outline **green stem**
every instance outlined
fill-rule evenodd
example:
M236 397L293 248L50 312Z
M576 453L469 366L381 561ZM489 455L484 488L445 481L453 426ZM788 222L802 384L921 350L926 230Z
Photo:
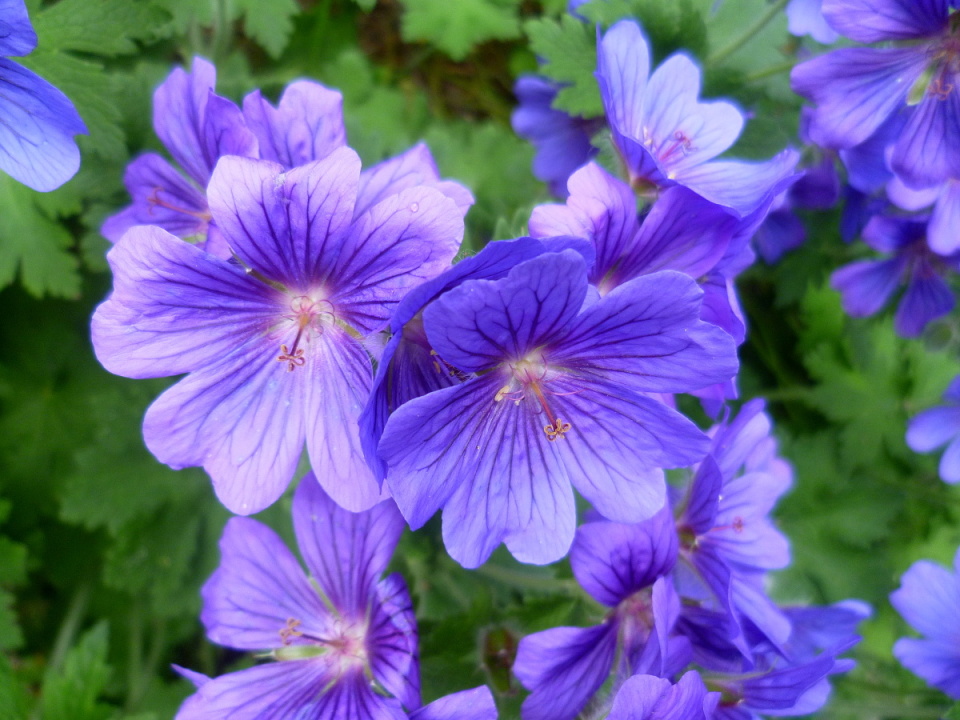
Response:
M61 625L48 663L46 673L56 673L61 667L77 633L77 631L85 613L92 587L86 583L77 588L72 598L66 615Z
M758 33L784 9L789 0L778 0L741 35L719 50L708 57L706 62L707 66L715 66L737 51Z
M744 82L754 82L774 76L784 72L789 72L796 64L796 60L791 60L745 75Z
M515 587L533 590L550 591L555 591L560 588L571 589L574 581L567 581L544 577L533 576L524 572L491 564L486 564L475 570L480 574L501 583Z

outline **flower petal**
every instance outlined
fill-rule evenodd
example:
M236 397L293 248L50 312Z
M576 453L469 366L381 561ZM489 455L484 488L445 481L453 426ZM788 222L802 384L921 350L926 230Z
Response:
M941 459L938 470L940 478L945 482L952 484L957 484L960 480L960 442L954 439L947 447Z
M312 471L301 480L293 499L293 519L298 545L309 570L320 590L338 612L356 618L363 618L368 611L376 585L386 568L405 526L403 519L392 501L385 501L364 512L350 512L337 505L321 488Z
M950 312L955 304L955 298L947 282L933 271L922 271L915 271L899 304L894 319L894 328L901 337L918 337L929 322Z
M955 437L960 436L960 407L954 406L932 408L918 414L909 421L906 436L906 442L913 451L923 453L930 452L944 445Z
M488 687L481 686L443 697L410 714L410 720L497 720L497 709L493 696Z
M678 172L677 181L712 203L731 209L743 217L750 215L783 191L792 174L799 159L799 154L794 149L786 149L768 161L760 162L732 161L712 161Z
M245 96L243 103L243 115L247 125L258 140L261 159L278 163L288 169L323 159L334 150L347 144L342 109L343 99L340 92L309 80L297 80L287 85L275 109L261 95L258 89Z
M87 133L87 128L71 102L61 91L36 74L5 58L0 58L0 94L3 98L0 108L0 168L18 181L38 191L47 192L60 186L75 175L80 163L80 154L73 136Z
M891 168L909 187L920 189L944 183L953 177L960 178L960 151L957 147L960 142L960 72L951 76L933 80L941 90L934 91L935 84L931 84L924 98L910 116L901 134L895 143L890 162Z
M109 252L108 259L114 274L114 292L94 313L91 331L95 351L100 362L111 372L128 377L160 377L198 370L251 352L251 347L262 344L261 337L274 323L282 305L277 291L245 274L241 268L206 253L156 227L139 226L133 229Z
M603 36L598 48L598 66L596 74L607 117L612 126L622 134L635 140L642 140L644 122L643 103L650 70L650 51L646 40L638 24L629 20L622 20L613 25Z
M708 692L697 671L689 671L682 676L675 686L667 680L651 675L636 675L625 682L616 695L608 720L707 720L712 717L720 697L720 693Z
M956 232L960 225L960 180L950 180L941 193L932 214L928 228L928 242L931 249L941 255L949 255L960 251L960 233Z
M5 57L27 55L35 49L37 44L37 37L32 27L24 0L0 0L0 56Z
M262 651L275 649L287 645L309 643L301 636L326 637L331 619L329 611L312 587L299 564L280 538L271 529L252 519L234 517L229 520L220 541L221 561L215 573L207 580L202 589L203 605L201 620L211 641L221 645L241 650Z
M888 302L890 297L899 284L904 263L898 258L887 260L871 260L854 262L840 268L831 275L830 286L841 293L844 311L853 317L864 317L876 313Z
M201 186L206 186L219 154L210 151L203 133L206 107L216 85L216 69L209 61L195 56L190 73L181 68L175 68L155 92L153 99L154 115L154 128L158 136L180 166Z
M532 692L523 703L522 714L524 720L573 720L608 677L611 671L617 646L617 623L611 622L591 628L560 627L526 636L520 641L513 669L520 682Z
M862 43L869 43L893 40L911 40L935 34L945 29L949 12L949 0L823 0L822 10L825 18L833 28L845 36Z
M948 695L955 700L960 700L960 656L955 645L940 641L909 638L902 638L894 644L893 655L907 668L930 684Z
M331 263L341 249L353 212L354 198L360 170L360 159L350 148L339 148L324 159L284 173L277 163L238 157L223 157L217 165L208 188L208 198L212 214L231 247L244 262L270 279L305 293L323 285Z
M371 664L373 675L385 689L400 700L408 711L421 706L418 650L416 618L405 580L396 572L380 582L376 589L376 602L368 637L368 645L371 649Z
M952 619L960 617L960 578L957 574L931 561L922 560L913 564L902 577L901 586L890 595L890 603L910 625L920 633L956 648L960 642L960 627L954 622L945 622L946 618Z

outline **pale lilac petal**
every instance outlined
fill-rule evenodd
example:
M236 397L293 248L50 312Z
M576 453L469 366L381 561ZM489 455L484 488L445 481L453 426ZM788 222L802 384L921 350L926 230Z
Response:
M573 720L610 674L617 646L617 627L614 622L590 628L556 628L527 636L520 641L513 669L520 682L532 692L522 705L523 720Z
M301 402L306 402L305 428L307 448L311 464L322 487L336 503L350 511L358 512L370 508L388 496L379 486L364 458L359 434L358 419L369 394L373 373L370 356L362 345L337 327L328 327L312 345L312 356L307 362L310 367L298 368L292 375L305 371L310 377Z
M790 554L788 541L773 524L767 516L781 496L789 489L790 479L763 472L749 472L724 482L715 529L703 540L717 545L728 562L740 564L747 568L758 568L766 570L782 569L790 563Z
M823 14L832 27L842 34L858 42L869 43L893 40L911 40L938 33L946 27L949 10L949 0L823 0Z
M371 650L371 667L374 677L388 692L401 701L407 710L413 710L421 706L418 649L416 622L413 606L405 581L399 574L394 573L377 584L375 608L368 633L368 646ZM394 505L393 512L400 517Z
M549 253L516 265L506 278L498 281L468 281L437 299L424 312L424 325L431 345L444 360L464 371L482 370L509 358L521 358L570 323L583 304L587 287L586 267L582 255L572 250L566 250L560 253Z
M898 258L877 261L871 260L854 262L838 269L831 276L830 286L841 293L844 311L854 317L865 317L878 312L887 302L899 283L903 269L903 262Z
M960 645L960 624L954 621L945 623L945 619L960 618L960 578L956 573L930 561L922 560L913 564L901 579L901 587L890 594L890 602L905 620L919 633L956 648Z
M955 302L954 294L943 278L931 271L925 273L921 270L913 275L899 304L894 319L894 327L897 333L903 337L918 337L929 322L948 313L953 309Z
M80 165L80 154L73 136L87 133L87 128L71 102L61 91L39 76L14 62L0 58L0 139L0 169L32 189L44 192L58 188L75 174Z
M454 200L463 215L475 201L472 194L463 186L451 181L441 181L434 159L427 145L421 142L401 154L383 161L361 172L355 212L355 216L359 216L380 202L407 189L419 186L432 187Z
M385 570L406 524L392 501L385 501L364 512L350 512L337 505L321 488L313 471L301 480L293 499L293 522L299 548L310 572L320 590L338 612L356 617L363 617L369 606L376 585Z
M636 675L625 682L615 697L608 720L710 720L720 698L720 693L709 692L697 672L689 671L683 675L676 685L672 685L668 680L650 675Z
M159 460L175 468L202 465L211 476L218 498L232 512L245 515L257 512L273 503L283 492L292 477L301 454L304 438L304 399L310 391L311 374L305 367L289 373L284 364L277 361L277 350L271 345L257 348L258 352L238 353L218 364L196 371L163 393L148 409L143 428L145 443ZM311 368L317 366L312 357L306 361Z
M717 327L699 321L700 302L703 293L689 276L673 271L664 271L634 279L620 286L578 316L566 334L545 351L546 359L564 367L582 368L586 371L596 368L607 374L614 373L617 380L640 392L684 392L729 379L737 372L736 350L732 338Z
M163 377L201 369L238 355L245 355L262 343L260 336L270 331L283 300L277 291L245 274L239 267L203 252L158 228L141 226L130 231L108 254L114 277L114 292L94 313L91 332L95 351L100 362L111 372L128 377Z
M831 44L839 38L838 33L826 22L821 9L821 0L792 0L788 4L785 11L788 19L788 30L792 35L799 36L808 35L818 42L825 44Z
M698 102L700 90L700 69L689 56L679 53L670 57L655 70L643 95L642 127L633 129L632 138L644 143L652 152L662 170L671 178L680 177L688 170L712 159L732 146L742 130L744 121L741 112L731 103L721 101L702 103Z
M944 445L953 438L960 435L960 407L956 406L930 408L920 413L909 421L906 437L907 444L913 451L923 453L932 451Z
M957 484L960 480L960 441L955 440L947 446L939 464L939 476L945 482L952 484Z
M596 73L608 120L620 133L635 139L643 139L643 101L650 71L650 53L646 39L637 23L629 20L623 20L611 27L603 36L598 48L598 68Z
M347 144L342 109L343 99L340 92L309 80L297 80L287 85L275 109L262 97L258 89L243 98L243 115L247 125L259 141L260 158L278 163L288 169L323 159L334 150Z
M205 196L199 188L171 166L165 159L153 152L138 157L129 164L124 175L124 185L134 201L132 206L107 219L101 229L102 235L115 244L127 230L137 225L155 225L179 237L184 238L206 233L210 220L210 215Z
M202 130L202 139L209 165L213 167L219 157L229 155L249 157L257 157L259 152L257 138L245 125L242 112L233 102L210 91L204 114Z
M771 644L780 651L789 638L791 630L790 622L781 609L769 597L764 590L762 573L735 573L730 578L730 600L734 609L752 622L760 632L764 634Z
M216 69L209 61L195 56L190 73L177 67L154 92L154 128L158 136L180 166L186 170L187 174L201 186L206 186L218 156L210 154L202 132L208 101L216 84Z
M960 700L960 655L955 644L940 641L909 638L902 638L894 644L893 655L907 668L926 681L932 686L938 688L955 700Z
M795 150L789 149L780 153L768 161L758 162L734 161L714 161L684 170L677 177L678 181L710 202L732 209L742 217L748 216L783 191L783 184L793 173L800 156Z
M676 561L678 544L677 535L669 509L664 509L645 522L633 524L606 522L585 523L578 528L570 556L571 567L578 582L596 601L612 608L630 595L653 584L658 577L668 574Z
M337 288L332 302L348 307L349 318L356 328L368 332L379 329L386 323L393 308L405 293L420 283L434 278L449 267L462 241L464 229L462 214L454 201L431 187L411 187L388 197L374 206L355 221L337 254L318 265L315 271L322 279L326 275Z
M487 686L481 686L476 688L459 692L441 698L410 714L410 720L497 720L497 708L492 694Z
M953 177L960 177L960 108L960 88L954 89L960 82L960 72L949 75L943 74L934 79L924 98L911 115L894 147L890 162L892 170L909 186L920 189L941 184ZM937 82L944 88L938 92L933 89Z
M0 0L0 56L6 57L27 55L35 49L37 44L37 38L30 22L26 6L24 0Z
M175 720L214 720L228 717L232 720L302 720L306 717L327 720L361 720L360 716L305 715L304 710L328 684L336 678L335 669L320 659L268 663L215 678L206 683L181 706ZM404 716L398 715L388 720L402 720Z
M942 255L949 255L960 251L960 195L960 180L951 179L941 193L932 214L928 228L928 242L931 249L935 252Z
M934 186L919 190L911 188L904 183L899 177L893 176L886 185L887 198L903 210L918 211L928 208L936 202L944 189L944 186Z
M318 638L326 637L332 618L329 611L308 581L298 562L280 538L271 529L252 519L235 517L228 522L220 541L221 562L215 573L207 581L202 588L203 606L201 620L211 641L224 646L241 650L260 651L270 650L288 645L310 643L302 635ZM288 635L291 627L295 632Z
M894 111L902 106L910 89L926 68L926 57L912 48L844 48L820 56L795 67L791 74L791 83L796 92L813 101L818 106L813 114L810 131L811 139L819 145L834 148L849 148L866 141Z
M352 216L354 196L360 170L360 160L350 148L341 148L330 154L326 159L286 172L276 163L237 157L223 157L217 165L208 189L208 198L212 214L231 247L244 262L270 279L281 282L291 288L306 292L319 284L318 264L332 261L340 250Z

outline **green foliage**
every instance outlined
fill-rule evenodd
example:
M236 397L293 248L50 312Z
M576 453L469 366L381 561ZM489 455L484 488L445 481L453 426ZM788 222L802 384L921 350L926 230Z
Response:
M243 17L245 32L257 42L274 58L279 57L285 48L293 30L293 19L299 10L296 0L235 0L233 17Z
M590 26L566 14L558 19L544 18L529 20L523 26L533 52L542 59L541 73L563 85L554 101L553 107L573 115L589 117L603 115L603 108L598 88L593 73L596 67L596 45L595 30Z
M402 0L405 7L402 29L404 39L410 41L425 41L444 52L454 60L463 60L477 44L490 40L510 40L520 36L520 26L517 14L519 0L459 0L455 5L446 0Z
M593 0L579 8L578 12L591 22L608 28L621 19L632 18L638 20L652 45L654 62L659 62L674 51L682 48L695 55L703 55L707 45L707 34L705 20L712 4L707 0L677 0L668 4L657 0Z
M67 717L73 720L104 720L114 713L110 705L98 701L106 687L111 671L107 663L108 641L108 628L106 622L101 622L82 636L79 641L67 654L61 668L51 667L44 679L42 691L42 720L62 720Z

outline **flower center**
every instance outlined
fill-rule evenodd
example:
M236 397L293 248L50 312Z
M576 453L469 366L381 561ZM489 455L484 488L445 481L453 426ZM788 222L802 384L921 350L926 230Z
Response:
M552 409L547 395L556 395L547 391L547 385L551 371L540 352L531 354L520 360L507 364L509 382L499 389L494 398L496 403L510 398L517 406L523 398L530 396L534 397L551 423L544 426L544 432L550 442L563 438L572 428L571 423L563 421Z
M296 335L292 344L281 344L280 349L281 354L276 358L280 362L286 362L288 371L292 371L306 364L305 350L301 346L301 342L308 342L312 333L321 334L324 326L333 322L334 318L334 308L329 301L322 299L315 299L305 295L295 296L291 301L290 306L291 312L284 315L296 328Z
M368 628L366 623L348 622L342 619L334 620L328 636L316 636L303 629L301 621L291 617L278 632L281 639L282 647L274 651L274 657L278 660L290 660L310 658L325 655L331 659L341 672L367 666L368 654L366 643Z

